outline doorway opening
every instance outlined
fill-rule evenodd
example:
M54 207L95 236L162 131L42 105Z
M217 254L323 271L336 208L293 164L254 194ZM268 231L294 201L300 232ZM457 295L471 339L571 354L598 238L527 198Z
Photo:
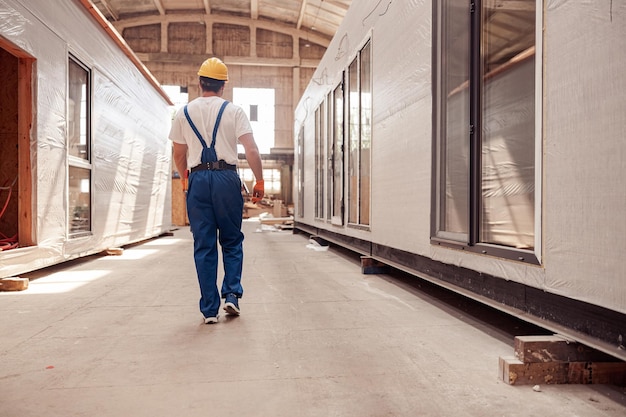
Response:
M30 150L30 142L32 121L33 87L33 70L35 59L10 42L0 37L0 72L3 76L3 81L0 85L0 251L35 245L33 218L33 200L34 188L32 182L34 176Z

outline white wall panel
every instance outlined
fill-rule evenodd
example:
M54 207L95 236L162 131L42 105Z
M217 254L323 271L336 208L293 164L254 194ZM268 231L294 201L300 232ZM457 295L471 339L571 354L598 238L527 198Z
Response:
M546 290L601 305L626 313L626 265L623 260L626 249L626 184L623 176L626 171L626 71L626 2L603 0L594 2L572 1L548 1L546 5L545 30L546 68L545 72L546 94L545 178L546 184L545 198Z

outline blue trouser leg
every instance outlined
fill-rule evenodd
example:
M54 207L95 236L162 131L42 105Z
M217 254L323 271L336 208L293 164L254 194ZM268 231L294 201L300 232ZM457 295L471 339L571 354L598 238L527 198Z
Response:
M241 230L243 203L240 180L235 171L200 171L190 175L187 199L187 207L190 224L194 239L194 258L201 292L200 309L205 317L217 316L220 304L220 294L217 287L217 268L218 264L217 239L219 232L219 239L222 250L225 275L222 287L222 296L232 292L240 297L243 293L241 282L243 255L243 234Z
M217 224L214 214L211 193L211 173L207 171L195 173L190 176L187 198L187 208L190 225L194 240L194 258L201 295L199 303L200 310L205 317L217 317L220 305L220 296L217 286L217 270L218 262L217 239Z
M227 294L231 293L240 297L244 294L241 282L243 259L243 244L244 236L241 231L243 206L243 198L241 194L241 182L235 171L222 171L222 175L216 176L214 184L219 192L219 197L214 200L215 213L219 232L219 240L222 252L225 276L222 285L221 293L223 297Z

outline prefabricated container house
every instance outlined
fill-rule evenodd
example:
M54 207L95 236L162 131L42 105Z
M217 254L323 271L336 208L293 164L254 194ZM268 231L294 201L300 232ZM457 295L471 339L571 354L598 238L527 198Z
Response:
M626 186L623 178L626 167L626 3L606 1L400 1L359 0L352 5L305 92L296 111L294 189L296 228L380 261L625 359L626 331Z
M87 0L1 0L0 5L0 104L0 193L2 250L0 254L0 277L8 277L67 260L160 235L171 228L171 148L167 137L170 123L169 98L117 34Z

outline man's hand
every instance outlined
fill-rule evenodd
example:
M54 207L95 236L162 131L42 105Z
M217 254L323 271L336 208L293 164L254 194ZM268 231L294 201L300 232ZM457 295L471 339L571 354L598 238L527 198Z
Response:
M264 180L257 180L255 185L254 186L251 201L253 202L251 203L256 203L260 201L263 198L264 194Z

